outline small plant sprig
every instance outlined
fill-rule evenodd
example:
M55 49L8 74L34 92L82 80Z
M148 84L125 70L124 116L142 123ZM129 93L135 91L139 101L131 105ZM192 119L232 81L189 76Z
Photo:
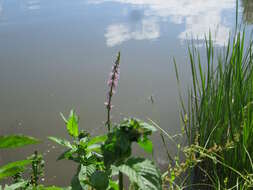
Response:
M116 88L118 84L120 71L119 67L120 61L120 52L119 52L116 60L112 68L112 70L110 74L108 82L109 90L108 94L107 95L107 101L105 103L107 111L107 118L106 125L109 132L110 132L111 128L111 110L113 106L111 103L112 103L112 97L115 93Z
M39 177L42 176L43 176L44 172L44 161L41 154L40 156L38 153L38 151L35 151L33 155L29 158L32 160L32 169L31 180L30 182L33 187L37 187L38 185Z

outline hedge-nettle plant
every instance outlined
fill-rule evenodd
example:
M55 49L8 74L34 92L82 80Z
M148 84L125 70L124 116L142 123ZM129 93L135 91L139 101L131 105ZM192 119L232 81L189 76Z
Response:
M136 189L155 190L162 190L161 182L162 183L160 173L152 161L142 158L138 158L132 157L132 144L136 142L142 148L149 153L152 153L153 147L152 142L148 137L157 129L149 124L137 119L133 118L126 119L118 124L114 124L112 125L110 116L112 105L112 97L115 93L119 78L120 53L118 53L117 59L113 66L108 83L109 89L106 105L107 113L107 120L105 124L108 128L108 132L106 135L91 137L88 132L79 131L78 117L72 109L68 118L62 116L69 134L73 138L72 142L62 139L54 137L49 137L49 139L68 148L57 160L66 159L71 160L79 164L76 175L73 178L71 183L72 189L78 190L79 189L114 190L123 190L123 175L127 176L131 184L130 187L132 190Z
M119 80L120 68L119 69L120 61L120 52L119 52L116 60L112 68L112 70L109 76L108 82L107 82L109 89L109 91L107 95L107 101L105 103L107 111L107 118L106 125L109 132L111 129L111 110L113 106L112 103L112 96L115 94L117 85L118 85Z

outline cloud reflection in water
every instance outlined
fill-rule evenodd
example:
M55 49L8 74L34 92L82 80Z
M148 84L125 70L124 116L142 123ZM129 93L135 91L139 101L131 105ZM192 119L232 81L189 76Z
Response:
M160 30L159 26L160 22L166 22L168 20L174 24L184 24L186 29L177 36L181 40L196 39L203 40L205 36L210 30L215 36L215 45L224 45L228 38L230 30L230 26L223 17L223 12L227 10L233 10L235 7L235 0L92 0L88 2L98 4L106 2L115 2L129 5L136 9L140 9L144 11L143 16L139 22L134 24L130 22L113 24L107 27L105 36L108 47L118 45L128 40L134 39L137 40L142 40L146 39L150 40L158 38L160 35Z
M115 24L108 26L107 31L105 35L107 41L107 45L109 46L113 46L118 45L128 40L134 39L135 40L142 40L146 39L150 40L158 38L160 35L159 26L156 20L156 19L151 18L149 19L145 19L141 20L140 24L136 26L131 26L127 24Z

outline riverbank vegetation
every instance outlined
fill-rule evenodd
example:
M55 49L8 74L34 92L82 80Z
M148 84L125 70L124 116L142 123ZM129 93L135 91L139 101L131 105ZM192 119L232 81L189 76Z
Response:
M111 120L111 111L113 111L112 99L119 80L120 52L117 57L108 80L108 93L105 105L107 116L105 127L108 133L97 136L90 136L87 130L82 131L79 126L77 114L72 110L67 118L61 114L66 127L66 131L72 139L71 141L57 137L47 137L52 141L67 149L56 160L65 159L77 163L78 167L69 187L44 187L40 180L44 171L44 161L38 150L31 156L23 160L16 161L0 167L0 180L8 179L5 185L0 186L0 189L11 190L41 189L106 190L119 190L128 189L132 190L193 189L237 189L244 190L253 188L253 74L253 43L252 39L245 41L245 32L237 31L235 35L223 49L215 49L212 41L211 34L205 39L206 59L202 59L198 49L192 43L188 49L192 75L192 85L189 89L186 103L184 99L185 94L179 93L181 108L180 116L182 123L182 142L186 140L186 143L180 143L165 131L151 121L145 122L135 118L128 118L115 125ZM179 153L176 157L167 152L168 158L168 169L165 173L161 172L154 161L144 158L134 156L132 152L132 144L136 143L150 155L153 151L152 142L149 138L154 132L161 132L161 137L166 148L166 138L175 143ZM33 137L18 135L11 136L0 136L0 149L13 149L41 142ZM174 60L176 76L180 87L180 77L177 67L176 60Z
M188 92L188 105L186 106L181 98L182 111L181 116L184 126L184 131L187 138L188 145L182 149L186 157L186 161L180 169L184 169L189 176L190 184L195 186L200 189L251 189L253 184L253 161L252 163L253 151L252 147L253 139L253 69L253 61L252 40L245 42L245 32L240 32L227 44L226 48L216 53L210 36L206 43L206 60L201 60L198 50L194 47L189 48L189 53L192 75L192 87ZM206 63L207 67L203 69L203 61ZM209 187L206 187L207 183Z

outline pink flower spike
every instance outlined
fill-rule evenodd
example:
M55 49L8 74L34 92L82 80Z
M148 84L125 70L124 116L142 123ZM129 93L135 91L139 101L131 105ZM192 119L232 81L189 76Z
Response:
M119 72L120 56L120 52L119 52L116 60L113 66L112 67L112 71L110 72L109 79L107 82L107 84L109 87L109 92L107 94L107 102L105 103L107 110L107 120L106 124L108 128L108 131L110 131L111 123L111 110L113 107L111 103L112 101L112 97L116 92L116 87L118 86L119 76Z
M111 79L109 80L108 80L107 84L110 88L113 82Z

